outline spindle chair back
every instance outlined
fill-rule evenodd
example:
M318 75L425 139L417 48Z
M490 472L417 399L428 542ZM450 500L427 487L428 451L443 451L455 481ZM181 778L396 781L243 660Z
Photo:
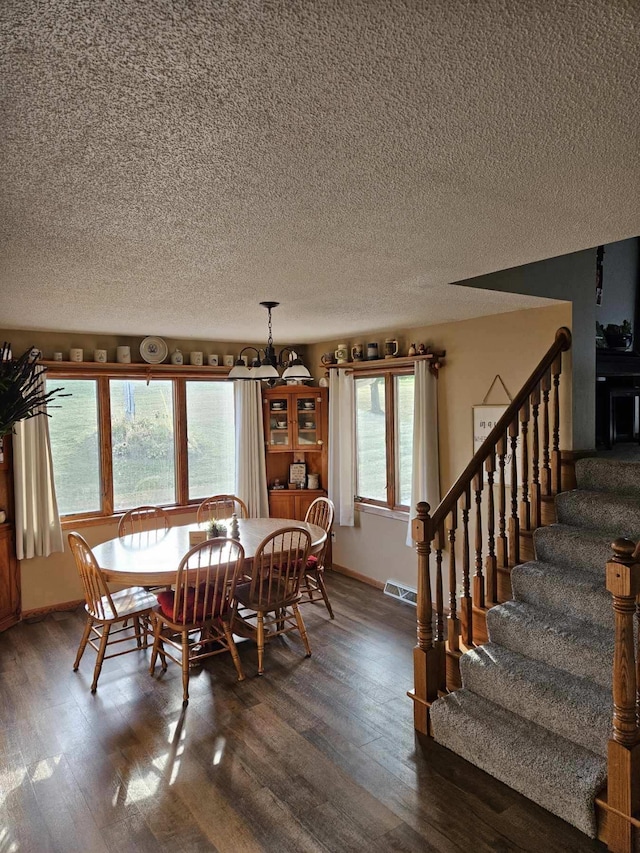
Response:
M305 516L305 521L323 528L326 532L327 536L321 551L315 555L309 555L301 586L301 603L323 601L331 618L335 616L326 589L324 578L325 566L327 555L331 546L331 534L335 510L333 502L326 497L320 496L313 501L309 507Z
M264 669L263 665L265 640L293 631L300 632L307 658L312 654L304 623L298 607L300 596L300 587L311 545L311 536L307 530L296 527L284 527L265 537L258 547L254 556L251 581L237 586L236 599L248 612L243 612L244 620L256 618L258 662L258 674L262 676ZM272 619L264 619L268 613L275 613Z
M215 519L223 519L231 517L234 513L240 518L249 518L248 508L245 503L237 496L230 494L220 494L208 498L203 501L198 508L197 513L197 520L199 523Z
M173 588L158 594L158 606L153 610L154 642L149 673L154 673L157 656L161 657L163 671L167 670L166 657L181 665L183 680L183 705L188 703L189 668L192 663L229 650L240 681L245 678L230 628L234 605L236 584L243 575L244 561L244 550L240 542L221 537L208 540L193 547L182 559L178 567Z
M88 643L96 651L97 655L91 692L95 692L104 660L147 647L148 618L156 598L140 587L134 587L111 593L90 547L84 538L75 531L68 534L68 541L82 582L86 604L87 618L73 668L76 672ZM107 646L128 642L128 648L106 655ZM126 626L129 619L134 623L131 629ZM120 627L112 631L112 626L121 622Z
M118 527L118 536L122 538L128 535L135 535L139 537L148 539L150 544L156 540L158 535L164 533L170 527L169 516L162 508L144 505L130 509L121 517Z

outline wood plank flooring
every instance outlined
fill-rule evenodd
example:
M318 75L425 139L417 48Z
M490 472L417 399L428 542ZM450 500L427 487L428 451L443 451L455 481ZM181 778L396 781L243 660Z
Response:
M604 847L429 740L414 737L411 702L404 693L412 686L412 652L416 610L352 579L329 572L327 582L337 618L332 622L321 605L304 606L314 656L305 660L298 638L279 639L266 647L265 676L256 678L256 650L250 641L239 648L247 679L238 684L229 655L219 655L191 674L189 707L183 711L180 669L173 664L162 678L148 675L148 651L106 661L95 696L89 693L94 657L88 649L77 674L71 670L83 623L82 611L54 614L35 624L20 624L0 635L0 853L108 853L138 851L247 853L255 851L443 851L544 851L548 853L603 851Z

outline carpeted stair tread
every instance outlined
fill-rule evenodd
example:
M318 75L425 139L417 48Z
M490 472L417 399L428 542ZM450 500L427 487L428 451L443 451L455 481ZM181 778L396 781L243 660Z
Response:
M640 498L640 462L621 462L615 459L585 458L576 461L575 470L578 488L590 491L614 492L620 494L635 495Z
M512 569L511 578L514 599L552 611L569 614L586 621L612 630L614 626L614 614L611 594L606 590L604 569L598 574L573 566L558 566L538 560L520 564Z
M595 528L608 532L614 537L624 536L634 539L640 538L640 496L615 494L582 490L573 490L557 494L555 502L558 522L583 528Z
M612 690L601 687L586 679L578 677L490 642L464 654L460 660L463 687L513 713L542 725L550 731L606 758L612 718Z
M487 611L487 627L490 641L526 656L542 661L580 677L594 680L598 684L608 689L611 685L614 642L614 632L599 625L594 625L570 615L557 613L519 601L509 601Z
M464 688L434 702L430 712L435 740L573 825L592 838L597 834L593 799L606 780L606 760L590 751L543 728Z
M575 567L596 573L600 577L604 577L605 565L612 555L611 544L615 536L605 530L584 528L562 524L555 524L536 529L533 538L536 556L538 560L560 566Z

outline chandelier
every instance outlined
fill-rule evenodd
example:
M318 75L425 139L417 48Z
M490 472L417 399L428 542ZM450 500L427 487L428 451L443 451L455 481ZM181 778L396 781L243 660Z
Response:
M227 378L231 380L261 380L274 384L276 380L308 380L312 378L310 372L296 352L291 347L285 346L277 354L273 344L271 311L281 303L270 301L266 301L259 304L268 310L268 338L266 348L258 349L252 346L243 347ZM249 351L254 355L248 366L243 355Z

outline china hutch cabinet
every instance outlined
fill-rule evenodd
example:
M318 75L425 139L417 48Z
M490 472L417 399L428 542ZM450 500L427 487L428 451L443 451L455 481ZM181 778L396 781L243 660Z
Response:
M13 485L11 447L11 441L8 437L0 440L0 508L6 512L6 520L0 524L0 632L20 621L21 609L20 570L15 551L15 542L13 524Z
M268 486L270 515L274 517L303 519L309 506L316 497L326 494L328 467L327 444L328 420L328 389L286 385L263 390L263 403L267 482Z

